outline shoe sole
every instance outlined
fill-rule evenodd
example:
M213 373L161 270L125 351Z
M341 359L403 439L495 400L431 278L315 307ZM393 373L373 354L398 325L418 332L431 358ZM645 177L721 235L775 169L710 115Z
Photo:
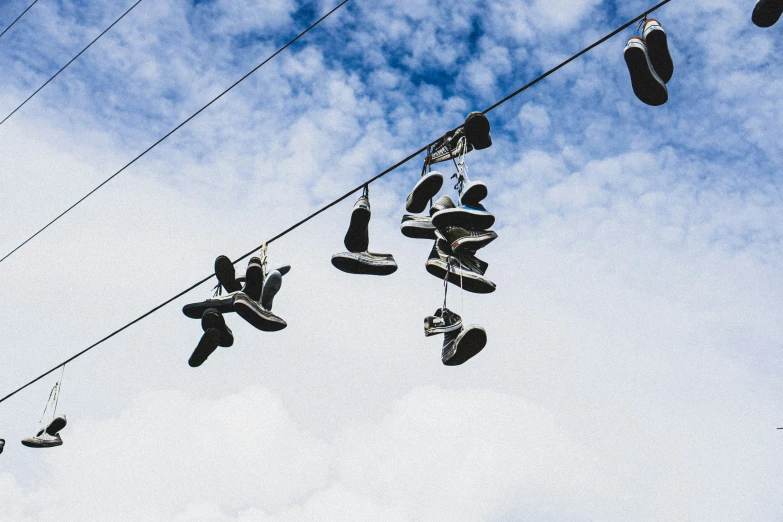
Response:
M215 273L218 281L223 287L229 293L241 290L241 284L236 281L236 274L235 269L229 258L225 256L219 256L215 261Z
M205 311L211 308L215 309L222 314L233 312L234 293L204 301L200 303L193 303L184 306L182 312L188 317L194 319L201 319Z
M451 249L455 254L459 254L466 250L471 251L476 251L486 246L497 238L497 234L486 234L479 236L469 236L458 239L451 243Z
M625 60L629 70L633 90L638 99L644 103L651 106L658 106L662 105L668 101L668 91L663 83L654 72L645 52L640 47L630 47L625 50L624 54Z
M63 429L67 425L67 421L64 416L60 417L54 419L50 425L45 430L47 434L53 436Z
M430 224L432 223L425 223L414 221L406 221L401 224L400 229L404 236L415 239L428 239L432 240L436 239L435 231L435 227Z
M207 310L202 317L201 321L201 325L204 332L210 329L217 329L220 333L219 346L225 347L229 347L233 345L234 339L233 334L226 324L223 316L215 311Z
M752 14L752 22L759 27L764 28L770 27L776 23L783 13L783 0L761 0L756 5Z
M287 327L287 323L283 319L276 316L270 312L265 312L260 309L260 305L255 306L242 299L235 300L235 312L246 321L257 329L262 331L271 332L279 331Z
M262 305L265 309L270 310L272 309L273 301L274 298L281 288L282 282L282 275L278 275L277 277L271 276L273 277L267 276L262 292ZM270 275L274 274L273 271Z
M476 355L483 350L487 342L487 337L486 332L482 327L471 325L464 330L457 338L454 343L456 349L452 356L442 363L447 366L457 366L462 364Z
M245 285L242 291L245 294L250 298L256 301L260 299L263 287L264 277L263 267L259 264L254 263L248 265L246 272L246 280Z
M495 217L491 214L485 211L459 208L441 210L433 215L432 219L433 225L437 228L442 228L450 226L455 226L463 228L478 230L484 230L489 228L495 223Z
M62 440L48 441L44 443L32 441L28 439L23 439L21 442L24 446L32 448L47 448L60 446L63 444Z
M368 225L371 217L371 213L370 209L362 208L357 208L352 211L350 224L344 240L344 244L347 250L351 252L361 252L366 251L369 245Z
M202 336L196 348L188 361L189 366L194 367L200 367L207 359L218 347L220 339L220 332L216 329L208 329Z
M663 30L657 29L650 31L645 39L651 64L661 80L667 84L672 77L674 69L673 61L668 46L667 34Z
M443 184L443 176L439 173L429 173L419 180L412 191L409 195L406 202L406 211L418 214L422 212L426 209L427 204L440 190Z
M474 206L478 204L488 196L488 189L484 183L474 183L469 188L461 197L460 199L463 204Z
M459 272L455 272L454 267L450 272L444 261L438 260L428 260L425 265L427 272L441 280L448 277L448 282L462 288L466 291L473 293L482 294L493 293L496 289L496 285L486 278L472 273L463 273L461 278Z
M398 268L395 262L387 262L375 264L368 264L359 258L349 257L339 254L332 256L332 264L338 269L349 274L360 275L368 275L385 276L394 273Z
M475 112L468 115L464 124L465 134L470 142L476 150L482 150L491 146L492 143L490 135L490 125L489 121L483 113Z

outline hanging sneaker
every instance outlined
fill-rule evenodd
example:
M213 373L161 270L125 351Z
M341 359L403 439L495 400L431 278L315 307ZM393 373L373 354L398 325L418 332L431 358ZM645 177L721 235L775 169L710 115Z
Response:
M66 416L63 413L52 420L46 428L45 431L47 435L53 436L63 429L67 424Z
M233 345L234 339L233 333L227 325L222 314L215 309L207 309L201 319L201 325L204 332L210 329L215 329L220 333L220 337L218 345L224 347L229 347Z
M256 301L260 300L264 282L264 271L261 259L257 255L250 258L247 266L246 275L246 280L242 292L253 300Z
M480 181L473 181L467 180L464 185L460 197L461 204L465 205L474 206L479 205L480 201L487 197L488 191L486 184Z
M659 77L664 83L668 83L673 75L674 68L673 61L668 46L667 35L658 21L651 18L645 21L643 32L643 38L647 47L650 61L655 71Z
M383 276L393 274L397 269L397 265L392 254L386 254L366 252L346 252L333 255L331 260L333 265L340 270L349 274L366 275L374 275Z
M233 305L235 296L241 292L234 292L232 293L211 298L204 301L185 305L182 310L187 317L200 320L203 316L205 311L211 308L215 309L222 314L229 313L234 311Z
M200 367L212 353L216 350L220 343L220 331L216 329L212 328L204 332L197 346L188 361L189 367Z
M358 199L353 208L349 228L344 239L344 246L351 252L361 252L366 251L369 245L369 238L368 227L371 216L371 212L369 200L364 194Z
M441 280L448 278L448 282L460 287L469 292L482 294L494 292L496 288L495 284L484 276L488 264L469 254L462 254L458 257L453 255L447 243L439 239L435 243L428 259L425 265L427 272ZM449 262L452 267L449 269Z
M282 284L282 274L277 270L273 270L267 274L264 282L261 299L261 305L266 310L272 310L273 300L280 289Z
M235 268L231 261L228 257L221 255L216 258L214 265L216 277L221 286L229 293L235 292L241 290L241 284L237 281L236 276Z
M471 205L463 204L458 207L452 208L446 208L435 213L432 217L432 222L435 227L439 229L451 226L463 227L467 229L484 230L488 229L495 223L495 217L480 204Z
M640 101L652 106L661 106L668 100L668 92L666 86L656 72L651 62L646 44L641 38L634 36L629 39L624 50L624 56L630 75L633 91Z
M456 330L445 334L442 352L442 361L444 365L451 366L461 365L481 351L486 346L487 338L486 331L481 326L475 325L470 325L460 332Z
M456 207L452 199L447 195L443 195L432 205L429 212L431 217L435 215L436 213L446 209L452 209Z
M448 133L434 142L427 157L427 163L432 164L450 160L456 158L473 150L473 145L466 139L464 126L461 126L453 132Z
M435 239L435 228L430 217L418 216L407 214L405 214L402 219L400 229L403 235L410 238L425 239Z
M262 331L278 331L286 328L287 324L283 319L277 316L270 311L264 310L259 302L251 299L245 293L238 292L234 304L235 310L240 316L253 326Z
M498 237L496 232L489 230L470 230L460 227L449 226L437 230L436 235L449 243L451 249L455 254L459 254L470 251L474 252L487 245Z
M22 444L28 447L35 448L46 448L59 446L63 444L62 440L59 434L54 435L54 436L44 433L39 436L26 438L21 441Z
M464 131L468 142L474 149L479 150L485 149L491 146L492 142L490 134L490 123L486 116L481 112L471 112L466 118L464 125Z
M424 324L425 336L431 336L449 332L456 330L461 330L462 326L462 321L460 316L446 308L438 309L433 316L429 316L424 319Z
M783 0L759 0L754 9L752 15L752 20L755 25L762 28L766 28L775 24L783 13Z
M4 447L5 443L5 439L0 439L0 454L2 454Z
M426 208L428 202L437 195L441 188L443 183L443 177L440 172L434 171L426 174L420 178L407 198L406 203L406 209L408 212L419 213L423 212Z

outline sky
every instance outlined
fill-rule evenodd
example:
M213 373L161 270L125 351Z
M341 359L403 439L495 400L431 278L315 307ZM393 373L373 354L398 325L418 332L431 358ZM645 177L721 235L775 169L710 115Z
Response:
M423 269L432 244L399 233L405 198L420 174L422 156L371 185L370 250L393 253L400 269L388 278L352 276L333 269L329 258L342 249L354 196L269 246L270 262L291 264L273 308L289 325L277 333L258 332L235 315L226 316L236 340L193 370L186 363L203 331L180 312L183 305L211 297L213 279L65 367L58 411L69 417L61 448L32 451L18 441L34 434L56 373L0 404L0 521L74 520L229 521L760 521L783 520L783 386L779 377L783 356L783 188L780 126L783 119L783 23L761 30L750 23L753 1L674 0L654 14L668 34L675 69L665 106L649 108L634 97L622 53L631 28L488 114L494 146L467 155L469 177L486 182L498 239L479 253L498 289L488 296L449 291L449 308L488 331L487 348L460 368L440 362L441 338L423 336L422 320L442 305L442 283ZM0 265L0 394L4 395L210 274L215 256L237 257L413 152L653 5L642 1L522 0L516 2L352 1ZM146 0L0 128L0 254L8 252L330 9L336 1ZM0 111L3 117L129 7L132 2L41 0L0 41ZM28 5L27 0L0 3L0 25L5 26ZM454 167L440 165L447 180Z

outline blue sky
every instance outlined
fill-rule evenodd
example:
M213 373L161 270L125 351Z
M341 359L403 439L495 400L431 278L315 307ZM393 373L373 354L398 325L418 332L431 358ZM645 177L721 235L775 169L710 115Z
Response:
M121 520L774 520L782 518L780 462L783 387L780 382L783 243L779 131L783 119L780 24L762 31L749 22L754 2L674 0L655 14L668 33L675 69L666 106L649 108L634 98L622 54L628 30L491 113L493 147L467 156L471 177L489 184L487 206L497 217L498 240L480 253L499 289L488 297L451 292L450 305L466 322L484 325L490 340L482 354L456 370L440 364L440 339L424 338L420 325L442 302L442 285L422 267L431 246L398 233L405 198L421 170L416 160L372 186L371 250L393 252L401 269L390 278L352 278L333 269L328 258L340 250L352 199L271 246L272 261L293 265L274 306L290 327L265 335L229 316L237 341L194 371L185 364L202 331L180 313L181 305L212 295L206 284L67 367L60 407L69 417L62 448L35 453L17 442L33 433L52 381L45 379L0 406L0 434L7 442L0 469L0 519ZM398 160L641 12L648 3L581 0L440 3L355 0L1 265L3 357L0 384L7 391L96 341L209 273L217 254L237 257ZM179 2L145 1L0 129L0 252L8 251L242 75L334 4L291 0ZM0 114L11 110L131 4L41 0L0 42ZM0 5L0 21L11 20L28 4L11 0Z

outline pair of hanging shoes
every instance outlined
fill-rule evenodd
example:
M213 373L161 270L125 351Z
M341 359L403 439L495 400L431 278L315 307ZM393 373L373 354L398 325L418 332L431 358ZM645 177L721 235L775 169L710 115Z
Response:
M648 19L644 22L642 37L634 36L629 39L624 50L624 57L629 70L633 91L640 100L646 104L653 106L660 106L668 101L668 91L666 85L673 75L674 67L670 52L669 53L667 35L658 21L654 19Z
M460 316L445 307L437 310L433 316L426 317L424 321L425 336L443 334L444 338L442 350L442 361L445 366L456 366L462 364L480 352L486 345L487 340L486 331L478 325L472 325L464 327Z
M352 211L349 227L344 239L344 244L348 252L339 253L332 256L331 263L338 269L349 274L386 276L394 273L398 268L392 254L378 253L369 252L369 224L371 216L371 211L367 188L365 187L364 193L356 202Z
M776 23L783 13L783 0L759 0L754 9L752 15L752 22L759 27L765 28L770 27Z
M33 448L43 448L59 446L63 443L59 433L67 424L66 415L62 414L53 419L47 426L39 431L35 437L26 438L21 441L23 445Z

